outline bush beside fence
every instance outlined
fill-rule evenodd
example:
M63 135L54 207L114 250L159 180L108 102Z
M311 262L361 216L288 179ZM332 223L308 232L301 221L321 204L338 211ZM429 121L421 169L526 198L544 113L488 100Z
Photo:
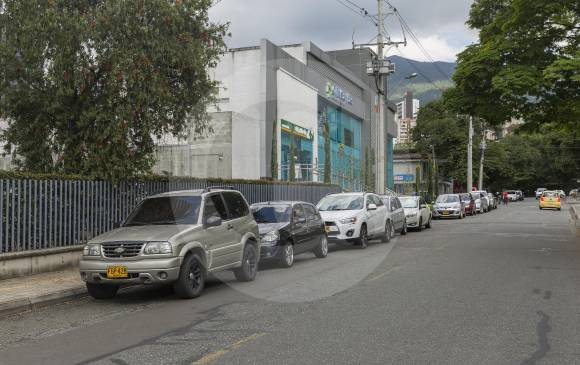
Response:
M262 181L256 181L154 177L147 177L138 181L128 181L115 184L110 182L85 179L54 179L54 176L34 175L31 179L25 176L1 172L0 177L0 216L0 253L16 252L68 246L82 244L93 237L112 229L115 222L122 221L137 204L145 197L164 192L180 190L199 189L217 185L225 185L234 187L242 192L250 204L261 201L286 200L297 200L315 203L324 195L341 191L338 186L319 184L302 184Z

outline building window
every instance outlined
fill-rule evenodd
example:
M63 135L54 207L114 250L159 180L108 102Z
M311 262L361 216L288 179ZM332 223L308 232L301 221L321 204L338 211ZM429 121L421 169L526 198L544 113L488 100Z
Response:
M346 146L353 147L354 139L353 141L354 137L353 132L347 129L344 129L344 143Z

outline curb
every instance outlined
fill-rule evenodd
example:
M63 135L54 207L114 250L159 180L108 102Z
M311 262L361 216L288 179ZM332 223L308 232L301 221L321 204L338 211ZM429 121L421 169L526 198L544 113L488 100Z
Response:
M76 298L86 296L87 294L86 287L78 287L54 292L37 296L19 299L6 302L0 303L0 317L26 312L30 312L43 307L58 303L61 303Z

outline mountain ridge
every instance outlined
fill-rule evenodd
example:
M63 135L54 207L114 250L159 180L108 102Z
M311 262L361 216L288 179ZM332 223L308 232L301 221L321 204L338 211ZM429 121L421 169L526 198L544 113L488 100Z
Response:
M424 105L437 98L441 97L442 91L454 86L451 78L455 70L456 63L452 62L437 61L433 63L412 60L396 55L388 57L391 62L395 63L395 73L389 76L387 83L388 95L388 99L396 103L402 101L405 91L412 91L416 99L420 100L420 104ZM405 78L414 73L418 73L416 77L409 79Z

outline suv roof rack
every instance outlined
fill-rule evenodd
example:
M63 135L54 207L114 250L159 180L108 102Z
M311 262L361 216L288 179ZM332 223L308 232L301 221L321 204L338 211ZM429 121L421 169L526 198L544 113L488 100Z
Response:
M206 187L204 190L204 192L210 192L213 190L233 190L237 191L237 189L235 187L231 186L209 186L211 187Z

